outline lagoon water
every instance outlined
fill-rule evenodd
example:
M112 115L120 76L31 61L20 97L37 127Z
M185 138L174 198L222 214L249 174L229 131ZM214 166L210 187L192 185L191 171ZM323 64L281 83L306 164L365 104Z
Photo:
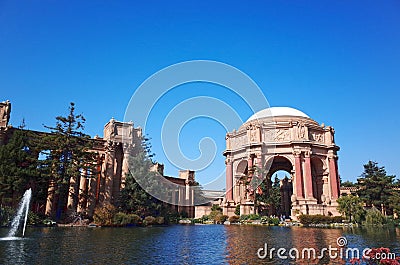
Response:
M278 258L275 252L274 259L258 259L257 250L268 244L268 248L284 248L288 249L293 248L313 248L320 250L325 247L337 247L337 238L342 236L347 239L349 247L356 247L361 250L367 247L387 247L399 255L400 251L400 229L390 228L358 228L336 229L289 227L274 227L235 225L228 226L220 225L177 225L168 227L128 228L98 228L76 227L28 228L25 238L17 240L0 240L0 264L346 264L342 259L330 260L328 254L323 258L310 263L308 260L296 261L292 259L283 260ZM8 229L0 229L0 237L7 235Z

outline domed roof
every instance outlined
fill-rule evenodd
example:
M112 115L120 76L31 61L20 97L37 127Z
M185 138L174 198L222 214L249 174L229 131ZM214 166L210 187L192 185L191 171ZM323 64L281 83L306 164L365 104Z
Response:
M252 115L246 122L257 119L261 119L265 118L283 116L294 116L296 117L311 118L303 112L299 110L289 107L270 107L272 108L267 108L260 111Z

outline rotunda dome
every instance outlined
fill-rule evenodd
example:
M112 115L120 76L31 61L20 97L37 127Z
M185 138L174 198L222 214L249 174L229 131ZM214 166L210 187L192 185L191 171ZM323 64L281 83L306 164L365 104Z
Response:
M252 115L246 122L248 122L252 120L260 119L274 117L287 116L307 118L311 118L303 112L299 110L289 107L271 107L262 110Z

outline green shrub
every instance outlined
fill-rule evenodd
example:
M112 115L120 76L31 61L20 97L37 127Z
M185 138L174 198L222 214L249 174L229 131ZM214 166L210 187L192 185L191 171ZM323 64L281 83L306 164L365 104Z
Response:
M156 218L155 222L159 225L161 225L165 223L165 221L164 217L160 216L156 217Z
M33 225L43 224L43 220L46 219L46 216L29 211L28 214L28 221L27 219L28 224Z
M142 220L141 219L138 215L134 214L126 214L122 212L119 212L115 214L113 220L113 224L118 225L138 224L141 223Z
M261 223L264 224L275 225L279 225L280 221L279 218L275 217L262 216L261 219Z
M230 217L229 217L228 221L231 223L238 223L240 218L239 216L235 215Z
M127 214L120 212L119 212L115 214L113 219L113 223L119 225L124 225L128 224L128 221Z
M386 218L380 211L375 208L373 208L366 211L365 222L364 224L369 225L382 225L386 223L387 222Z
M342 217L338 216L335 217L322 215L300 215L299 218L300 222L304 225L317 224L322 224L341 223L342 221Z
M234 211L235 215L240 216L240 204L238 204L237 206L236 204L235 213Z
M280 222L279 218L275 217L270 217L268 221L268 224L273 225L279 225L280 223Z
M156 224L156 218L152 216L148 216L146 217L145 217L143 222L145 226L146 225L147 227L147 225L151 225Z
M228 216L227 215L219 214L217 215L216 215L214 220L216 223L223 224L228 218Z
M164 217L165 217L165 223L170 224L177 224L180 219L179 214L176 212L171 212L167 213Z
M188 218L188 213L185 211L181 211L179 214L180 219L183 219Z
M240 215L240 219L238 220L243 221L248 220L248 215Z
M203 215L201 218L201 219L203 222L209 220L209 216L207 215Z
M211 208L211 211L217 211L222 212L222 208L218 205L217 204L213 204Z
M14 214L14 210L10 207L6 206L2 206L1 208L0 206L0 226L8 226Z
M194 221L192 222L197 223L203 223L204 222L202 218L197 218L192 220Z
M249 214L248 217L249 220L259 220L260 218L261 217L257 214Z
M104 205L100 207L96 207L93 218L94 218L94 221L96 224L104 226L105 225L112 225L113 223L114 216L116 213L116 207L109 203L105 203Z
M332 223L342 223L343 221L343 217L341 216L331 216L332 220Z

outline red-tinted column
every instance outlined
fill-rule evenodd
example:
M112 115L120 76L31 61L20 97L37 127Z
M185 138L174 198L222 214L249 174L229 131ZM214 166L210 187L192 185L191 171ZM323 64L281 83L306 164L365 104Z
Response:
M337 164L336 157L329 157L329 163L331 188L331 193L332 199L337 199L339 194L339 184L337 168Z
M296 152L295 154L294 152L295 160L295 170L296 188L296 193L298 198L304 198L303 187L302 171L301 162L301 154L300 152Z
M305 157L305 163L304 168L305 174L304 178L306 186L306 198L313 198L313 192L312 188L313 186L312 182L311 163L310 153L308 152L306 152Z
M232 162L228 158L226 161L226 200L228 201L232 201L233 199L233 173Z

